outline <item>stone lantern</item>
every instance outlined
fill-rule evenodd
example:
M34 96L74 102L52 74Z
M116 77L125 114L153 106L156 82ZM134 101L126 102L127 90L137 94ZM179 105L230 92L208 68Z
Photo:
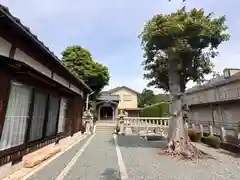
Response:
M89 134L92 133L93 133L93 127L94 129L93 120L93 115L90 110L89 108L88 110L86 110L83 114L83 122L85 126L85 133Z

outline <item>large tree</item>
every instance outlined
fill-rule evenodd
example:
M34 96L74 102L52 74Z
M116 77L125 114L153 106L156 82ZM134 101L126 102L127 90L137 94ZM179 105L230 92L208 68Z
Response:
M139 94L138 101L139 101L138 104L139 107L144 107L148 105L151 105L152 104L154 100L154 96L155 96L153 91L149 89L144 88L141 94Z
M65 51L63 51L62 55L62 59L65 66L72 72L80 78L93 90L95 94L99 93L106 84L107 86L110 77L109 75L108 68L105 66L93 60L91 53L86 49L76 45L75 46L71 46L67 47Z
M183 97L185 90L186 83L190 80L197 81L203 81L204 75L210 73L213 67L211 61L217 54L217 48L222 42L229 39L229 35L225 33L227 29L225 16L214 18L213 13L205 14L203 9L196 10L195 8L190 11L186 11L185 7L176 12L169 14L156 14L151 20L147 22L140 36L142 41L142 45L144 52L144 59L143 64L146 71L145 78L150 80L149 85L164 89L165 90L170 92L171 102L171 114L172 118L170 124L168 135L168 147L166 152L173 154L183 154L189 157L193 157L197 156L196 150L189 141L189 138L184 130L183 113Z
M140 107L144 107L155 104L161 102L169 102L169 95L167 94L153 94L155 93L151 90L146 88L145 87L140 95L139 93L138 100L138 106Z

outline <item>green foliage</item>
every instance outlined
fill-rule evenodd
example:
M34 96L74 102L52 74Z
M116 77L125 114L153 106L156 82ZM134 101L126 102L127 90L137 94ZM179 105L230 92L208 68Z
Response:
M169 95L167 94L161 94L155 95L153 91L145 88L146 89L143 89L142 93L138 95L138 106L140 107L144 107L154 104L161 102L169 102Z
M192 142L196 142L200 141L201 137L201 133L196 131L195 129L188 129L188 135L190 139Z
M226 135L225 138L228 143L235 144L237 145L240 144L240 139L239 139L235 136L230 135Z
M216 50L222 42L228 40L230 36L225 33L227 29L225 16L214 18L212 13L206 15L203 9L196 10L195 8L188 12L187 13L185 7L176 12L169 14L156 14L151 20L147 22L141 34L140 33L141 42L144 52L144 58L143 65L146 72L143 77L150 81L148 86L153 86L157 88L161 88L169 92L169 79L168 75L169 65L169 53L171 52L176 65L174 70L178 72L180 76L180 81L181 91L184 92L186 83L190 80L202 82L204 78L204 75L211 73L213 66L211 59L215 57L218 53Z
M105 85L107 85L110 77L109 75L108 68L101 64L94 61L90 52L86 49L79 46L70 46L66 48L66 49L62 54L62 59L65 66L66 67L73 73L83 80L95 93L96 94L100 92Z
M169 116L169 103L162 102L160 103L159 103L146 107L141 110L140 115L142 117L164 117Z
M221 142L220 138L215 136L208 136L206 137L202 137L201 140L202 142L214 148L220 148Z
M154 96L155 96L153 91L152 90L144 89L143 89L142 93L138 95L138 106L140 107L144 107L148 105L151 105L154 100Z

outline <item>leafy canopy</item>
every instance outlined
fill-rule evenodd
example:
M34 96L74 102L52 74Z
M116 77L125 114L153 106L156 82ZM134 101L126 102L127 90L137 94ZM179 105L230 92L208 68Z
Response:
M222 42L228 40L230 36L225 32L228 28L225 24L225 16L213 18L213 13L205 15L204 10L202 9L193 9L188 12L183 6L183 8L174 13L168 14L158 14L146 23L142 33L140 34L141 42L144 52L144 59L143 64L145 72L144 77L150 81L148 85L163 89L167 91L169 90L169 84L168 69L169 65L168 56L168 48L174 49L174 59L176 63L176 70L180 75L180 83L182 93L185 89L185 85L189 80L198 81L203 81L204 75L212 72L213 65L211 61L218 53L216 50Z
M167 94L154 94L154 92L152 90L144 88L141 94L139 94L138 101L138 106L140 107L144 107L154 104L161 102L168 102L169 100L169 95Z
M86 49L76 45L75 46L71 46L67 47L65 51L62 54L62 59L64 64L69 70L75 74L85 82L95 93L96 94L101 91L104 86L107 85L110 77L109 75L108 68L101 64L94 61L90 52Z

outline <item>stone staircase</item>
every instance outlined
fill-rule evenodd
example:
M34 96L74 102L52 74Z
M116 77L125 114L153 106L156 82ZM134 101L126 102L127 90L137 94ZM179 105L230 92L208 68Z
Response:
M112 134L114 131L116 127L117 121L109 120L101 120L97 122L96 127L96 133L99 134Z

